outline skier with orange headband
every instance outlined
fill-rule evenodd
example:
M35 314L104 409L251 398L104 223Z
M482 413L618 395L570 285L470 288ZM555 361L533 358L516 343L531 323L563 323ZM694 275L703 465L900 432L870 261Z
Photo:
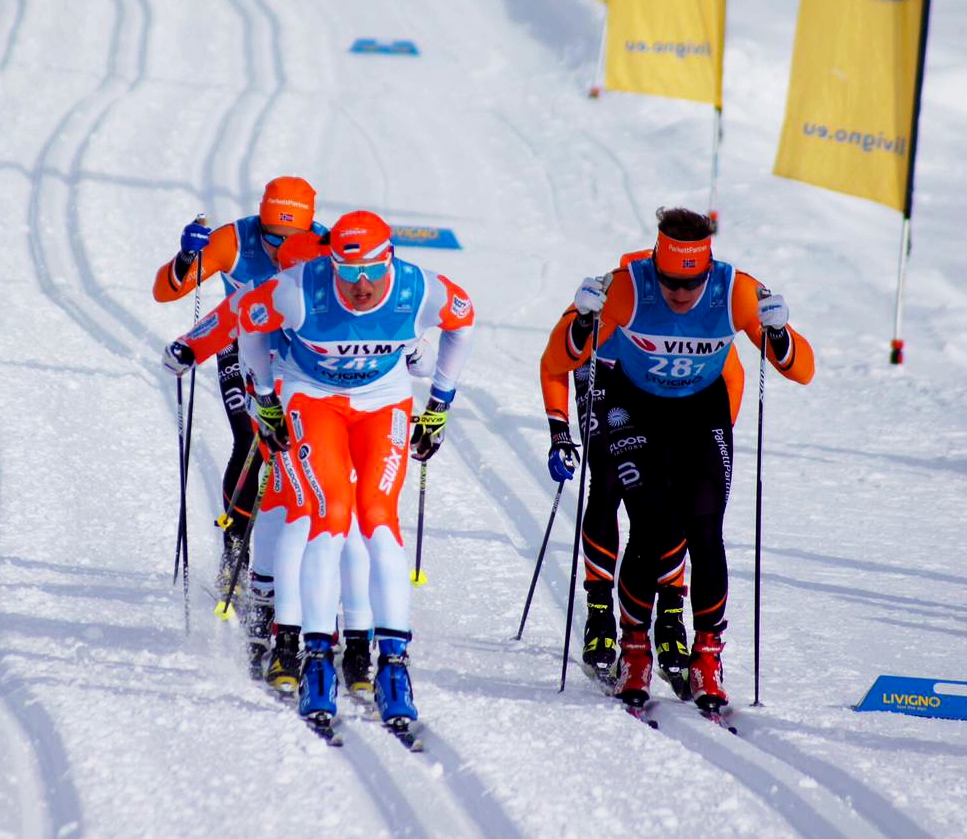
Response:
M157 270L153 291L156 302L169 302L180 299L191 293L199 282L197 258L201 255L201 283L220 273L227 298L244 283L264 279L278 272L278 250L290 235L310 230L321 237L328 229L313 221L316 192L302 177L282 176L271 180L265 187L258 214L241 218L212 230L197 220L184 228L181 238L181 251ZM226 329L217 358L218 384L233 436L233 447L223 474L223 503L226 508L232 497L253 439L254 434L245 403L245 386L239 366L238 348L233 335ZM226 593L258 487L261 458L257 453L232 510L226 510L232 522L224 532L224 541L216 585L221 595ZM195 363L195 354L187 342L179 340L166 346L163 363L172 372L180 376ZM217 328L219 321L216 312L199 320L189 335L201 339ZM235 315L231 313L231 329L235 328ZM222 324L229 322L222 316Z
M618 514L622 496L620 479L608 454L608 413L603 408L606 398L610 371L615 362L609 351L616 342L613 338L598 349L594 399L588 400L589 362L573 371L578 426L588 462L589 483L581 526L581 540L585 571L584 585L587 607L582 658L589 671L607 685L613 684L613 666L617 656L617 635L613 595L620 539ZM656 579L657 600L654 621L654 646L659 675L670 684L677 695L686 700L691 697L688 674L688 639L684 621L684 599L687 594L685 563L687 546L683 544L660 559ZM545 361L541 366L541 383L547 418L568 423L569 386L567 373L550 374ZM728 390L733 427L740 409L744 386L744 371L734 344L730 349L722 373ZM555 450L548 461L552 478L558 482L572 478L574 472L566 468ZM652 257L653 250L649 249L622 255L619 267L626 268L631 262ZM592 412L589 439L585 439L586 412L590 404Z
M608 455L620 481L631 528L618 580L621 635L615 694L630 705L641 705L649 696L653 659L649 633L661 560L687 547L692 565L690 594L695 635L689 660L690 689L697 705L709 712L728 704L721 659L728 587L723 521L730 488L733 461L732 412L723 372L735 335L742 330L758 347L765 332L768 361L787 379L806 385L814 374L814 355L808 342L788 325L789 309L781 295L773 295L752 276L712 257L710 219L684 208L658 210L658 237L653 253L603 277L587 277L576 292L575 301L553 329L541 363L551 377L577 369L590 358L594 317L599 318L599 342L614 360L601 410L608 419ZM551 435L549 470L574 471L575 449L566 420L549 415Z

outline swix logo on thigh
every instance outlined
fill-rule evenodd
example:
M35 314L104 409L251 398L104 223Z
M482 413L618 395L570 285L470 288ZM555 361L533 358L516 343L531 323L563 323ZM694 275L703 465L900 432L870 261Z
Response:
M624 486L631 487L640 484L641 480L641 474L633 462L625 462L618 464L618 475Z
M394 448L384 459L384 470L380 479L379 486L379 490L385 494L390 495L401 466L402 460L402 453L399 448Z

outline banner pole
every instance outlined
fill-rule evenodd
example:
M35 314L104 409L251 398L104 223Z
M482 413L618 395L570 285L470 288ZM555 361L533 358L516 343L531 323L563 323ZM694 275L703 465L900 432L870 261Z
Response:
M922 0L920 32L913 102L905 196L903 214L903 227L896 299L894 336L891 342L890 364L903 364L903 341L901 337L902 304L906 278L906 273L911 247L911 224L913 197L914 174L918 140L918 131L928 32L930 0Z
M717 233L719 217L717 209L717 183L719 168L719 160L722 137L722 107L716 104L713 125L713 150L711 168L711 178L709 208L708 216L711 222L711 231L713 235Z
M597 99L600 95L603 84L603 70L605 61L607 34L607 12L605 12L605 18L602 27L602 31L599 48L599 53L595 73L589 93L589 98Z

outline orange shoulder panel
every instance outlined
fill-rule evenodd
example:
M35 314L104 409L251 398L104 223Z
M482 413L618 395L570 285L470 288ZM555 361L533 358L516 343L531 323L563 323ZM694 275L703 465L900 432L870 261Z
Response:
M228 272L234 267L238 254L238 242L234 224L227 224L218 228L212 233L209 244L202 250L202 282L219 272ZM183 297L195 289L197 277L197 260L192 264L183 280L179 281L175 273L174 258L157 270L153 291L154 299L159 302L169 302Z
M273 277L258 287L246 292L238 302L238 320L240 328L248 332L271 332L281 328L285 318L275 309L273 302L274 291L279 286L279 278Z
M620 259L620 268L627 268L631 262L651 258L654 249L649 248L649 249L627 253L622 255Z
M758 300L757 291L764 286L747 273L736 271L732 294L732 315L735 329L744 331L756 347L761 346L762 331L758 315ZM808 341L791 327L787 325L790 338L790 350L787 358L780 361L776 358L771 346L767 343L767 356L772 364L784 377L801 384L808 384L815 372L815 363L813 351Z
M439 326L443 331L453 331L473 325L475 320L475 314L472 302L468 294L459 286L443 275L436 275L445 287L447 297L445 302L438 312Z

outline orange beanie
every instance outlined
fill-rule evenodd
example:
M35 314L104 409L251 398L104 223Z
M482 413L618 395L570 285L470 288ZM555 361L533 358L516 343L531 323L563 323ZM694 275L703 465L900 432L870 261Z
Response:
M313 221L316 191L301 177L283 176L274 179L266 185L260 206L259 218L263 226L279 225L308 231Z

